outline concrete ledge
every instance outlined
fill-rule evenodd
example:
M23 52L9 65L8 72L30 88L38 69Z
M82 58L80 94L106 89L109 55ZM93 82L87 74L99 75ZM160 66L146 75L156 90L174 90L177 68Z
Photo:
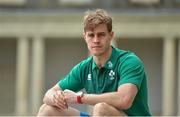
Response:
M82 15L84 14L16 14L12 15L8 14L0 14L0 37L11 37L23 35L31 37L38 35L40 35L44 37L65 37L70 38L77 37L81 37L83 31L82 27ZM158 15L146 16L136 16L128 14L113 14L114 21L113 28L116 34L116 37L163 37L170 34L171 35L175 35L175 36L180 34L180 15L162 15L156 16Z

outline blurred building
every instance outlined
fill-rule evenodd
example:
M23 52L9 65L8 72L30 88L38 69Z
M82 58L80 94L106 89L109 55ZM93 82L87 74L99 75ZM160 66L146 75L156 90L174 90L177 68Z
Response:
M0 0L0 115L34 115L42 103L42 98L45 92L54 85L60 79L76 64L88 56L88 51L82 37L82 17L87 9L102 8L108 11L113 17L114 22L113 29L115 32L115 38L114 45L122 49L134 51L144 62L149 78L149 104L153 115L180 115L180 40L180 0ZM88 107L77 107L77 108L88 111Z

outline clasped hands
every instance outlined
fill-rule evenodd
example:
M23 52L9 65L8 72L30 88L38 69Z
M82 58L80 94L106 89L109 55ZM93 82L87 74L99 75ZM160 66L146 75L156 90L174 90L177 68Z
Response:
M57 91L52 95L51 100L53 103L53 105L61 109L67 109L68 107L68 103L77 103L76 97L77 99L77 93L74 92L70 90L67 89L63 91Z

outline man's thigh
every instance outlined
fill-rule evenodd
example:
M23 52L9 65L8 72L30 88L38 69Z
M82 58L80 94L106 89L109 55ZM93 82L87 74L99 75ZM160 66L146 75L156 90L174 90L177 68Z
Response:
M54 116L79 116L80 115L80 111L71 107L70 107L67 109L60 109L54 106L50 106L46 104L43 104L40 109L38 113L39 116L47 116L45 115L49 116L47 115Z

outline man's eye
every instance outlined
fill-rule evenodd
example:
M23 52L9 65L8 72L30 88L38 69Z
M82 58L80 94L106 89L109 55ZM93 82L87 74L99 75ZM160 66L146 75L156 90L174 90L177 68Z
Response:
M105 36L105 33L101 33L100 32L99 37Z
M94 34L90 34L87 36L91 37L94 37Z

